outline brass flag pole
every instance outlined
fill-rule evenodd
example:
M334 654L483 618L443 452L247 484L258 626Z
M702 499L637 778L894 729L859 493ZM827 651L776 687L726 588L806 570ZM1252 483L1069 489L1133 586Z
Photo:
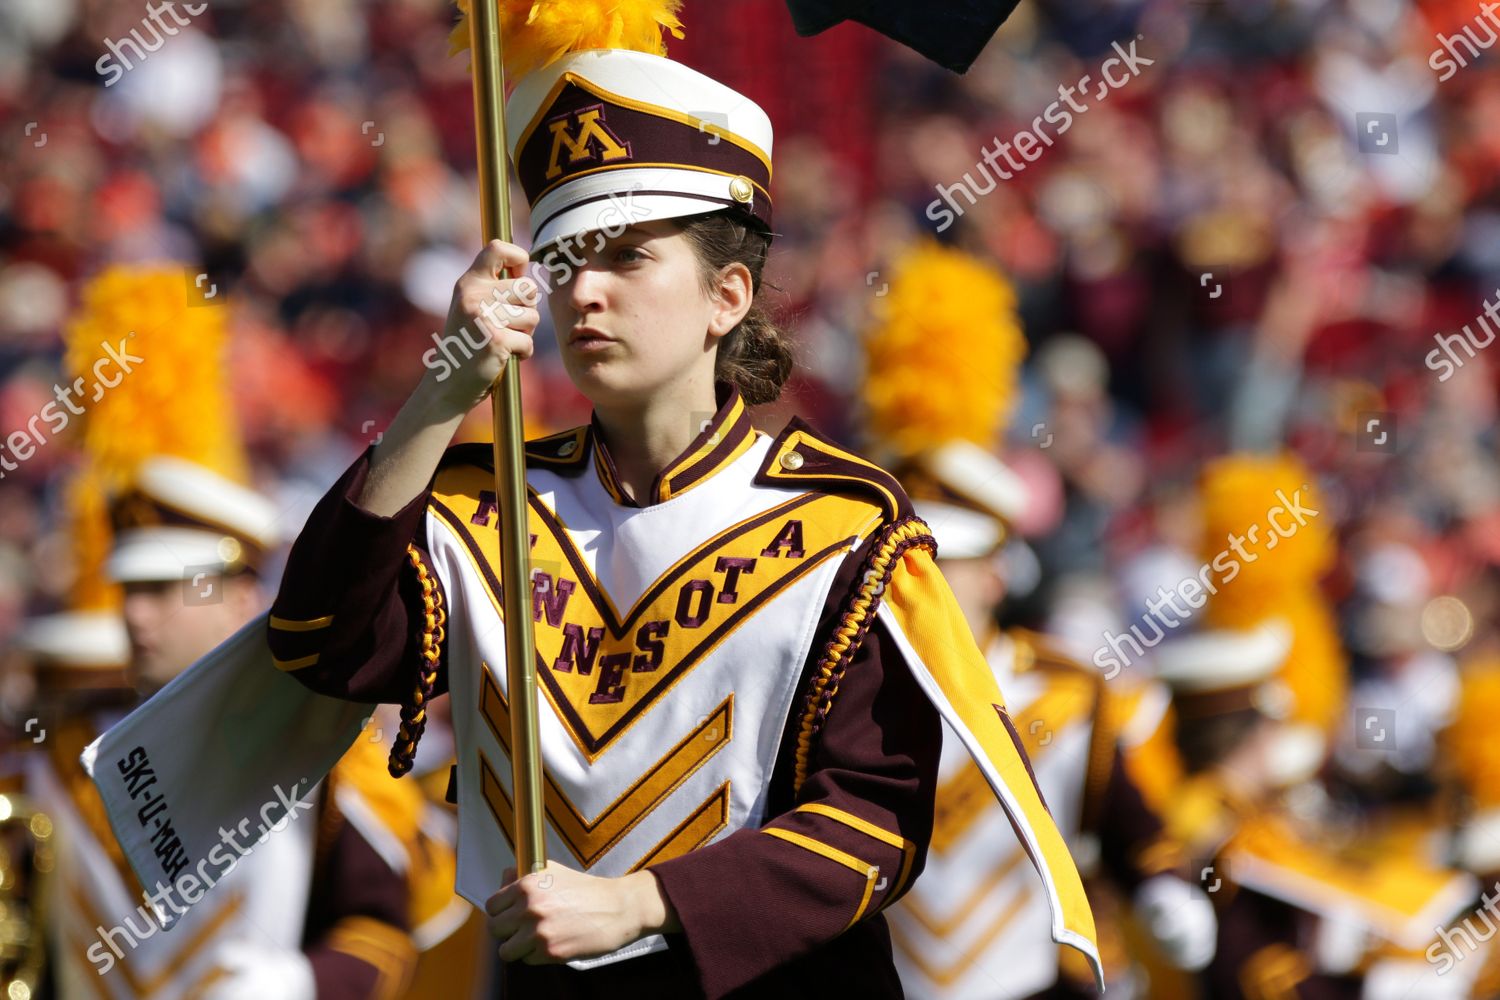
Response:
M523 446L521 395L518 361L511 360L492 388L493 446L496 498L499 515L499 547L510 728L516 867L518 876L542 869L545 863L534 636L531 626L529 544ZM469 24L483 239L512 242L504 103L504 79L498 0L472 0Z

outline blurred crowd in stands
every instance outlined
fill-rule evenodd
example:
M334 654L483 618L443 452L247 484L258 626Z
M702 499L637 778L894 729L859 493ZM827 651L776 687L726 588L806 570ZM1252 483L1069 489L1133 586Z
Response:
M854 24L799 40L779 0L687 0L684 38L668 51L760 101L775 124L775 247L765 296L796 341L800 364L788 397L756 419L771 430L796 413L861 448L859 339L893 258L935 224L929 206L966 174L977 192L984 149L1031 126L1065 84L1094 71L1123 39L1151 64L1049 136L1027 168L972 199L939 238L993 261L1015 285L1030 349L1006 455L1040 498L1012 555L1008 621L1048 629L1087 662L1107 630L1123 631L1158 587L1194 574L1201 560L1194 481L1208 459L1234 451L1293 450L1312 471L1339 554L1322 582L1348 656L1348 725L1339 725L1335 794L1353 816L1451 807L1441 739L1458 710L1463 672L1500 659L1500 466L1497 462L1496 323L1484 310L1500 293L1500 71L1480 43L1499 30L1476 3L1440 0L1026 0L970 72L960 78ZM62 330L84 281L110 263L178 261L186 282L203 273L230 314L235 401L260 488L282 505L289 539L317 497L387 422L416 380L456 279L480 246L467 57L446 55L453 10L446 0L217 0L139 59L124 37L149 34L146 4L98 0L9 0L0 18L0 433L24 427L61 382ZM56 498L76 456L65 433L0 477L0 642L27 616L58 608L69 583ZM544 321L538 357L524 367L532 430L560 429L587 418ZM1355 743L1356 708L1394 710L1395 751L1361 755ZM112 82L99 63L110 52L137 63ZM463 433L480 440L488 418L482 409Z

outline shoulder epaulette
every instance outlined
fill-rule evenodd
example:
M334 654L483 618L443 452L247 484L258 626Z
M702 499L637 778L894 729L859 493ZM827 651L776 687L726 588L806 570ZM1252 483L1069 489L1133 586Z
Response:
M1007 631L1016 645L1017 670L1030 669L1083 675L1103 681L1102 674L1075 659L1052 637L1025 628L1014 628Z
M329 787L333 789L348 787L356 791L371 811L370 816L409 849L416 843L423 801L421 791L414 783L392 781L388 770L386 749L376 738L382 734L372 727L366 729L335 765L330 774Z
M1082 830L1095 829L1099 820L1114 768L1118 734L1118 720L1104 708L1110 703L1110 692L1100 671L1091 669L1073 658L1056 640L1044 634L1021 628L1007 631L1014 645L1016 673L1030 672L1044 677L1049 685L1076 688L1083 697L1091 700L1089 711L1092 719L1081 815Z
M524 450L527 466L566 471L571 467L581 468L586 460L589 425L582 425L566 431L524 442ZM472 442L450 446L444 453L439 463L439 470L460 466L472 466L493 471L493 445L482 442Z
M582 468L588 455L589 425L582 425L556 434L526 442L525 449L527 464L558 470L564 470L570 467Z
M888 523L913 515L913 506L895 477L871 462L839 446L816 431L802 419L794 417L773 442L755 480L758 485L794 486L798 488L821 487L830 491L860 494L877 503L883 509L883 520Z

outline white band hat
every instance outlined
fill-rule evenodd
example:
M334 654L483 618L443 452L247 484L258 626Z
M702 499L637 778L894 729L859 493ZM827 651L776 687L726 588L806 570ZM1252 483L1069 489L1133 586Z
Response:
M117 612L97 611L69 611L33 618L24 622L17 637L18 650L53 667L86 670L118 670L128 663L130 650L128 636L122 617Z
M1273 618L1247 629L1225 629L1202 632L1163 644L1153 655L1158 679L1172 688L1174 703L1182 717L1216 715L1250 708L1271 719L1286 720L1294 707L1292 690L1277 676L1292 649L1293 633L1286 621Z
M980 558L990 555L1009 537L1009 527L1026 512L1028 492L1025 482L993 453L968 441L956 440L942 445L914 459L910 467L898 475L911 496L916 513L931 527L941 559Z
M261 495L191 462L172 457L158 457L141 464L134 487L112 503L111 515L116 533L115 544L106 563L106 573L118 583L187 579L198 573L221 574L258 566L268 551L280 541L275 507Z
M1290 628L1280 619L1271 619L1251 629L1237 630L1224 629L1198 633L1163 644L1155 654L1157 677L1176 691L1209 692L1245 686L1269 679L1284 662L1290 650L1292 638Z
M570 53L520 79L505 108L509 151L530 207L533 257L561 238L598 229L615 234L634 222L676 218L736 207L769 229L772 127L767 114L749 98L680 63L648 53L623 49L595 49Z

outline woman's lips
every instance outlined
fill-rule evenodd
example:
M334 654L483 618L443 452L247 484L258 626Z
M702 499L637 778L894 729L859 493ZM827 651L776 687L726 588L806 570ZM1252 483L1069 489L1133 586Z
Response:
M617 342L600 331L590 328L575 328L568 338L568 345L575 350L582 352L590 352L602 350Z

